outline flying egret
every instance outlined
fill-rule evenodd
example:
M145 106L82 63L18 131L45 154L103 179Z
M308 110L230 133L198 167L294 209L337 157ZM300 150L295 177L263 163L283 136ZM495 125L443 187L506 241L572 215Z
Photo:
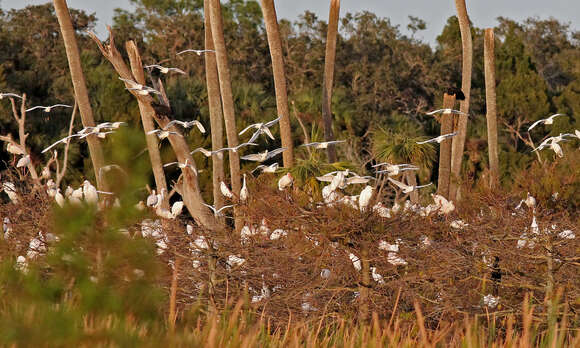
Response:
M327 146L334 144L344 143L347 141L345 140L340 140L336 141L318 142L312 142L307 144L303 144L299 146L302 147L313 147L316 149L325 149L329 147Z
M71 135L61 139L56 142L52 144L48 147L42 150L41 153L44 153L50 150L56 146L60 144L62 144L67 143L69 139L82 136L82 135L77 134L73 134Z
M195 167L187 161L189 160L187 158L185 162L186 163L176 162L171 162L163 165L164 168L174 165L176 165L182 170L186 169L187 168L191 169L194 173L196 176L198 173L196 167Z
M252 154L241 157L241 159L246 160L261 162L265 161L285 151L287 149L285 148L279 148L272 151L267 150L261 153L256 154Z
M187 49L177 53L176 55L179 55L190 52L195 53L199 56L204 53L215 53L215 50L199 49L201 50L195 49Z
M452 132L454 133L445 134L425 141L417 142L415 143L418 144L424 144L434 142L440 143L446 139L449 138L456 136L459 133L457 132Z
M200 132L204 134L206 131L204 127L200 122L196 120L189 121L171 120L164 128L163 126L162 130L167 130L173 125L179 125L186 129L189 128L193 127L194 125L198 128Z
M557 113L552 115L547 118L543 119L541 119L535 122L528 128L528 132L530 131L538 125L540 124L549 125L553 124L556 117L562 116L566 116L565 114Z
M448 108L444 108L446 109L439 109L426 113L426 115L433 115L441 113L447 114L451 113L452 114L456 114L461 115L468 116L468 114L460 111Z
M250 129L255 128L257 131L253 134L251 142L257 138L260 134L264 133L273 140L276 140L269 129L269 127L270 127L277 123L280 119L280 117L279 117L271 121L253 124L248 126L239 133L239 135L243 135L244 133Z
M217 209L215 207L202 202L203 205L211 209L216 217L220 216L224 216L223 215L222 211L228 208L231 208L235 206L233 205L228 205L224 206L219 209L215 210Z
M260 165L255 168L252 172L252 173L260 169L262 170L262 173L274 173L278 170L279 166L280 165L276 162L268 166L264 165Z
M13 98L17 98L22 99L22 96L20 96L14 93L0 93L0 100L6 97Z
M174 72L185 75L186 73L182 70L178 68L170 67L166 67L156 64L152 64L154 65L148 65L143 67L146 69L152 70L154 69L158 69L161 73L166 74L167 74L170 72Z
M389 177L388 180L390 181L397 186L406 194L418 189L426 187L432 185L432 183L431 183L424 185L418 185L414 186L410 185L407 185L403 183L393 179Z
M211 157L213 154L217 154L217 152L211 151L205 149L200 147L190 152L192 155L197 152L200 152L207 157Z
M182 136L181 134L177 132L159 129L155 129L148 132L147 133L148 135L155 134L161 140L165 139L166 138L170 135Z
M41 109L45 112L47 113L51 112L53 108L61 107L66 108L72 108L72 106L71 105L59 104L54 104L56 105L48 106L35 106L25 110L27 112L29 112L37 109Z
M278 182L278 187L279 191L283 191L287 188L291 186L292 186L294 179L292 175L288 172L288 173L280 178Z
M243 174L243 182L242 189L241 187L239 198L240 196L240 201L245 202L247 199L249 195L249 192L246 183L246 174Z
M382 170L378 170L377 169L376 174L381 174L385 173L389 176L395 176L405 171L413 170L417 170L420 168L418 167L413 165L405 164L394 165L389 163L381 163L373 166L375 168L381 167L385 167L387 169Z

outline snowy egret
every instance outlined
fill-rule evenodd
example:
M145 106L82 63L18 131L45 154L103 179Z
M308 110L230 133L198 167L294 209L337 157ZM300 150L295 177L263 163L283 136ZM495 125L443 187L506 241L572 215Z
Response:
M299 146L304 147L313 147L316 149L324 149L328 148L329 145L337 144L346 142L346 140L339 140L337 141L315 142L307 143L309 144L303 144Z
M540 124L549 125L553 124L556 117L563 116L567 116L564 114L559 113L551 115L547 118L543 119L541 119L535 122L528 128L528 132L530 131L538 125Z
M46 106L35 106L25 110L27 112L29 112L37 109L41 109L45 112L47 113L51 112L53 108L61 107L66 108L72 108L72 106L71 105L59 104L54 104L56 105Z
M152 65L148 65L143 67L146 69L153 70L153 69L157 69L163 74L167 74L170 72L174 72L185 75L186 73L182 70L178 68L170 67L165 67L160 65L154 64Z
M415 143L418 144L423 144L435 142L440 143L446 139L456 136L459 133L457 132L452 132L454 133L445 134L425 141L417 142Z

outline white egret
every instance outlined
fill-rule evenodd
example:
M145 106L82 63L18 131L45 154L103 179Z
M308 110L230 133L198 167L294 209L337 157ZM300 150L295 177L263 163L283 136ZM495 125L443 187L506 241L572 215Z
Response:
M403 183L393 179L389 177L388 180L390 181L397 186L406 194L418 189L426 187L432 185L432 183L431 183L424 185L417 185L415 186L411 185L407 185Z
M283 191L287 188L291 186L292 186L294 179L292 175L288 172L288 173L279 179L278 183L278 187L279 191Z
M185 75L186 73L182 70L178 68L170 67L165 67L160 65L154 64L152 65L148 65L143 67L146 69L152 70L154 69L158 69L161 73L166 74L167 74L170 72L174 72Z
M367 185L360 194L359 197L359 208L361 211L365 211L368 206L373 195L374 191L373 187Z
M299 146L302 147L313 147L316 149L324 149L328 148L329 145L344 143L347 141L345 140L339 140L337 141L315 142L307 143L309 144L303 144Z
M16 187L12 182L3 182L2 184L2 188L4 192L8 195L9 199L14 203L18 203L20 199L20 198L17 192Z
M13 98L17 98L22 99L22 96L20 96L14 93L0 93L0 100L6 97Z
M84 200L89 204L96 205L98 202L98 194L96 189L88 180L84 180L82 188L83 190Z
M528 132L530 131L538 125L540 124L549 125L553 124L556 117L563 116L567 116L564 114L559 113L551 115L547 118L543 119L541 119L535 122L528 128Z
M196 120L189 121L173 120L172 120L163 127L162 130L167 130L173 125L179 125L186 129L191 127L196 126L201 133L205 133L206 131L202 123Z
M456 114L461 115L468 116L468 114L460 111L448 108L444 108L446 109L439 109L429 112L426 113L426 115L433 115L441 113L448 114Z
M215 50L199 49L187 49L177 53L176 55L179 55L190 52L197 54L199 56L205 53L215 53Z
M231 191L223 181L221 181L220 184L220 191L222 194L224 196L230 199L234 198L233 197L233 193Z
M25 155L26 153L25 149L21 147L21 146L14 143L9 142L8 141L6 150L10 153L16 155Z
M240 201L245 202L247 199L249 195L249 192L246 183L246 174L243 174L243 184L239 195Z
M354 268L358 271L361 271L362 269L362 264L360 258L355 255L356 254L350 253L349 254L349 259L350 259L352 263Z
M16 167L19 168L24 167L30 164L31 162L30 156L28 155L24 155L26 156L21 157L17 163Z
M252 154L241 157L241 159L246 160L261 162L265 161L285 151L287 149L285 148L279 148L272 151L267 150L261 153L256 154Z
M219 216L223 216L223 215L222 211L226 209L234 207L234 205L228 205L224 206L219 209L217 209L213 206L202 202L202 204L212 210L214 214L217 218Z
M260 165L255 168L252 172L252 173L257 170L261 169L262 171L262 173L274 173L278 170L279 166L280 165L276 162L268 166L264 165Z
M456 136L459 133L457 132L452 132L454 133L445 134L425 141L417 142L415 143L418 144L423 144L435 142L440 143L446 139Z
M254 141L259 135L264 133L265 134L273 140L275 140L275 139L269 128L270 127L277 123L280 119L280 117L268 122L263 122L250 125L244 129L239 133L239 135L243 135L248 130L253 128L257 130L252 136L250 142Z
M159 129L155 129L147 132L148 135L155 134L161 140L165 139L166 138L170 135L182 136L181 134L177 132Z
M50 150L56 146L60 144L63 144L68 142L68 138L69 139L76 137L79 137L83 135L76 134L72 134L72 135L65 137L52 144L48 147L42 150L41 153L44 153Z
M29 112L37 109L41 109L45 112L47 113L51 112L53 108L61 107L66 108L72 108L72 106L71 105L61 104L54 104L56 105L46 106L35 106L25 110L27 112Z

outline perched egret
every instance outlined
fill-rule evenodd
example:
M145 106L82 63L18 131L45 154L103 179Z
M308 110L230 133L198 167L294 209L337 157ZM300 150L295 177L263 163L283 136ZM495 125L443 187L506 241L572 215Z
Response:
M278 188L280 191L284 191L287 188L291 186L292 186L294 180L293 176L289 173L287 173L287 174L280 178L278 182Z
M249 195L248 189L246 183L246 174L243 174L243 184L239 195L240 201L245 202L247 199Z

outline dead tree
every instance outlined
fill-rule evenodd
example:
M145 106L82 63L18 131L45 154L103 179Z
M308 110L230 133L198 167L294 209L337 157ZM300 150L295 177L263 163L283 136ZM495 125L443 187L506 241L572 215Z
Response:
M336 55L336 47L338 32L338 24L340 9L340 0L331 0L328 26L326 43L325 62L322 90L322 113L325 137L325 141L330 141L334 140L334 136L332 128L332 94ZM328 158L329 162L337 162L337 157L335 145L329 145L327 149Z
M192 167L186 167L182 172L183 184L180 186L179 191L190 214L198 224L210 230L216 230L222 227L215 218L210 209L205 206L202 198L197 175L197 171L187 143L180 130L175 126L170 126L169 130L178 134L169 134L168 139L174 151L178 162L183 163L188 163ZM135 81L135 77L127 66L122 56L115 46L114 37L113 32L109 26L109 44L105 45L92 33L90 34L104 56L113 66L120 77L124 79ZM141 102L154 110L153 117L160 128L165 128L171 120L169 116L170 112L163 112L164 108L157 105L151 96L147 95L139 95L133 92L131 93ZM130 53L135 55L136 60L141 61L137 51ZM127 88L131 87L126 83ZM153 106L158 106L156 110Z

